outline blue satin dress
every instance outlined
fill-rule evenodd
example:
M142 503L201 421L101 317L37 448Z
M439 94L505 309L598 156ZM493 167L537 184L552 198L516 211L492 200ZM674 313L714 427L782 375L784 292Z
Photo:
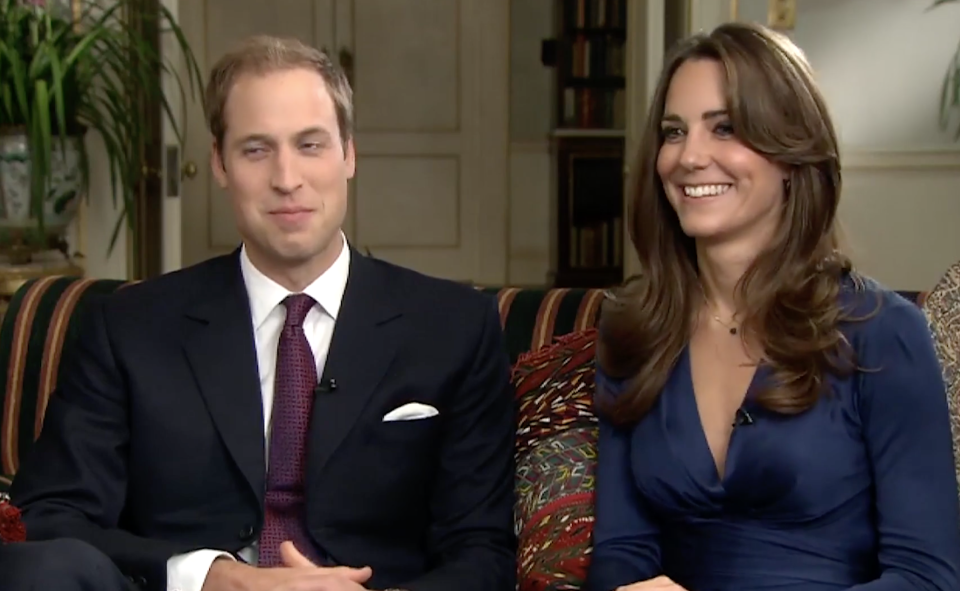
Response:
M874 370L831 381L835 394L822 396L813 409L792 418L763 410L750 396L771 374L760 366L741 409L754 420L736 427L730 440L724 476L720 479L702 428L692 386L689 355L684 350L653 410L631 429L617 429L601 419L598 452L594 549L586 589L604 591L664 574L689 591L957 591L960 587L960 516L948 410L943 381L927 323L916 305L869 282L861 291L850 289L840 295L861 314L882 306L873 318L841 327L857 353L860 366ZM615 394L623 384L597 373L597 391Z

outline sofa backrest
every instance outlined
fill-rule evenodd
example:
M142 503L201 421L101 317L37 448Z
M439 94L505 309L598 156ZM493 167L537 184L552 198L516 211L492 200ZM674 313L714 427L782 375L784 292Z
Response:
M19 289L10 302L0 326L0 368L6 387L0 419L0 492L4 489L18 468L21 455L30 448L40 431L47 403L58 379L60 360L76 338L81 310L91 298L111 293L130 283L119 280L95 280L72 277L49 277L30 281ZM482 288L485 292L497 296L506 343L512 362L523 352L538 349L553 341L554 337L594 326L603 296L601 290L581 289L554 289Z
M111 293L127 282L116 280L95 280L70 277L46 277L30 281L18 289L9 303L0 326L0 374L5 384L0 430L0 490L7 484L18 467L20 455L30 448L39 433L49 397L57 382L60 361L64 348L68 349L75 339L78 326L78 312L91 297Z
M507 288L482 288L485 293L497 296L506 348L513 364L522 353L537 350L552 343L556 337L594 327L598 318L601 303L604 297L602 289L542 288Z
M0 422L0 490L4 489L18 468L20 456L31 447L40 430L49 397L57 383L60 360L76 338L79 313L91 298L108 294L132 283L119 280L97 280L72 277L47 277L26 282L14 295L0 325L0 371L6 385ZM535 351L552 343L556 337L595 326L604 290L595 289L486 287L478 289L497 297L506 344L512 363L524 352ZM916 292L903 293L915 302L924 295Z

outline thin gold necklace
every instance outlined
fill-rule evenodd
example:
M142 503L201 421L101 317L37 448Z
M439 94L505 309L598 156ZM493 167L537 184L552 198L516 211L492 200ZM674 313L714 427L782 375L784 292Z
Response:
M738 334L738 327L734 325L732 326L724 322L719 316L720 315L713 314L713 319L727 329L730 335L735 336Z
M733 336L737 335L739 331L739 327L735 324L732 325L722 320L719 315L714 312L711 312L712 318L719 324L728 330L729 334ZM702 283L698 282L705 302L710 307L710 301L706 294L705 289Z

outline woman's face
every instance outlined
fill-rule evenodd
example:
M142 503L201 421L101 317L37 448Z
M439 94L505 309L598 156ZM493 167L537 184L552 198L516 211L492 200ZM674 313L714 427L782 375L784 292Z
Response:
M683 231L700 242L711 243L746 240L759 248L769 242L779 223L784 196L785 170L745 145L735 137L726 109L723 68L718 62L706 59L687 60L676 71L669 85L661 124L662 142L657 161L657 170L669 201L678 216Z

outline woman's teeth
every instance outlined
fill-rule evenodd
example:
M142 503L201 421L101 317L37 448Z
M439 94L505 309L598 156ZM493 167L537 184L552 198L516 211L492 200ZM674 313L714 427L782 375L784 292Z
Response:
M694 198L720 195L726 192L731 186L730 184L715 184L711 185L687 185L683 186L683 191L685 196Z

